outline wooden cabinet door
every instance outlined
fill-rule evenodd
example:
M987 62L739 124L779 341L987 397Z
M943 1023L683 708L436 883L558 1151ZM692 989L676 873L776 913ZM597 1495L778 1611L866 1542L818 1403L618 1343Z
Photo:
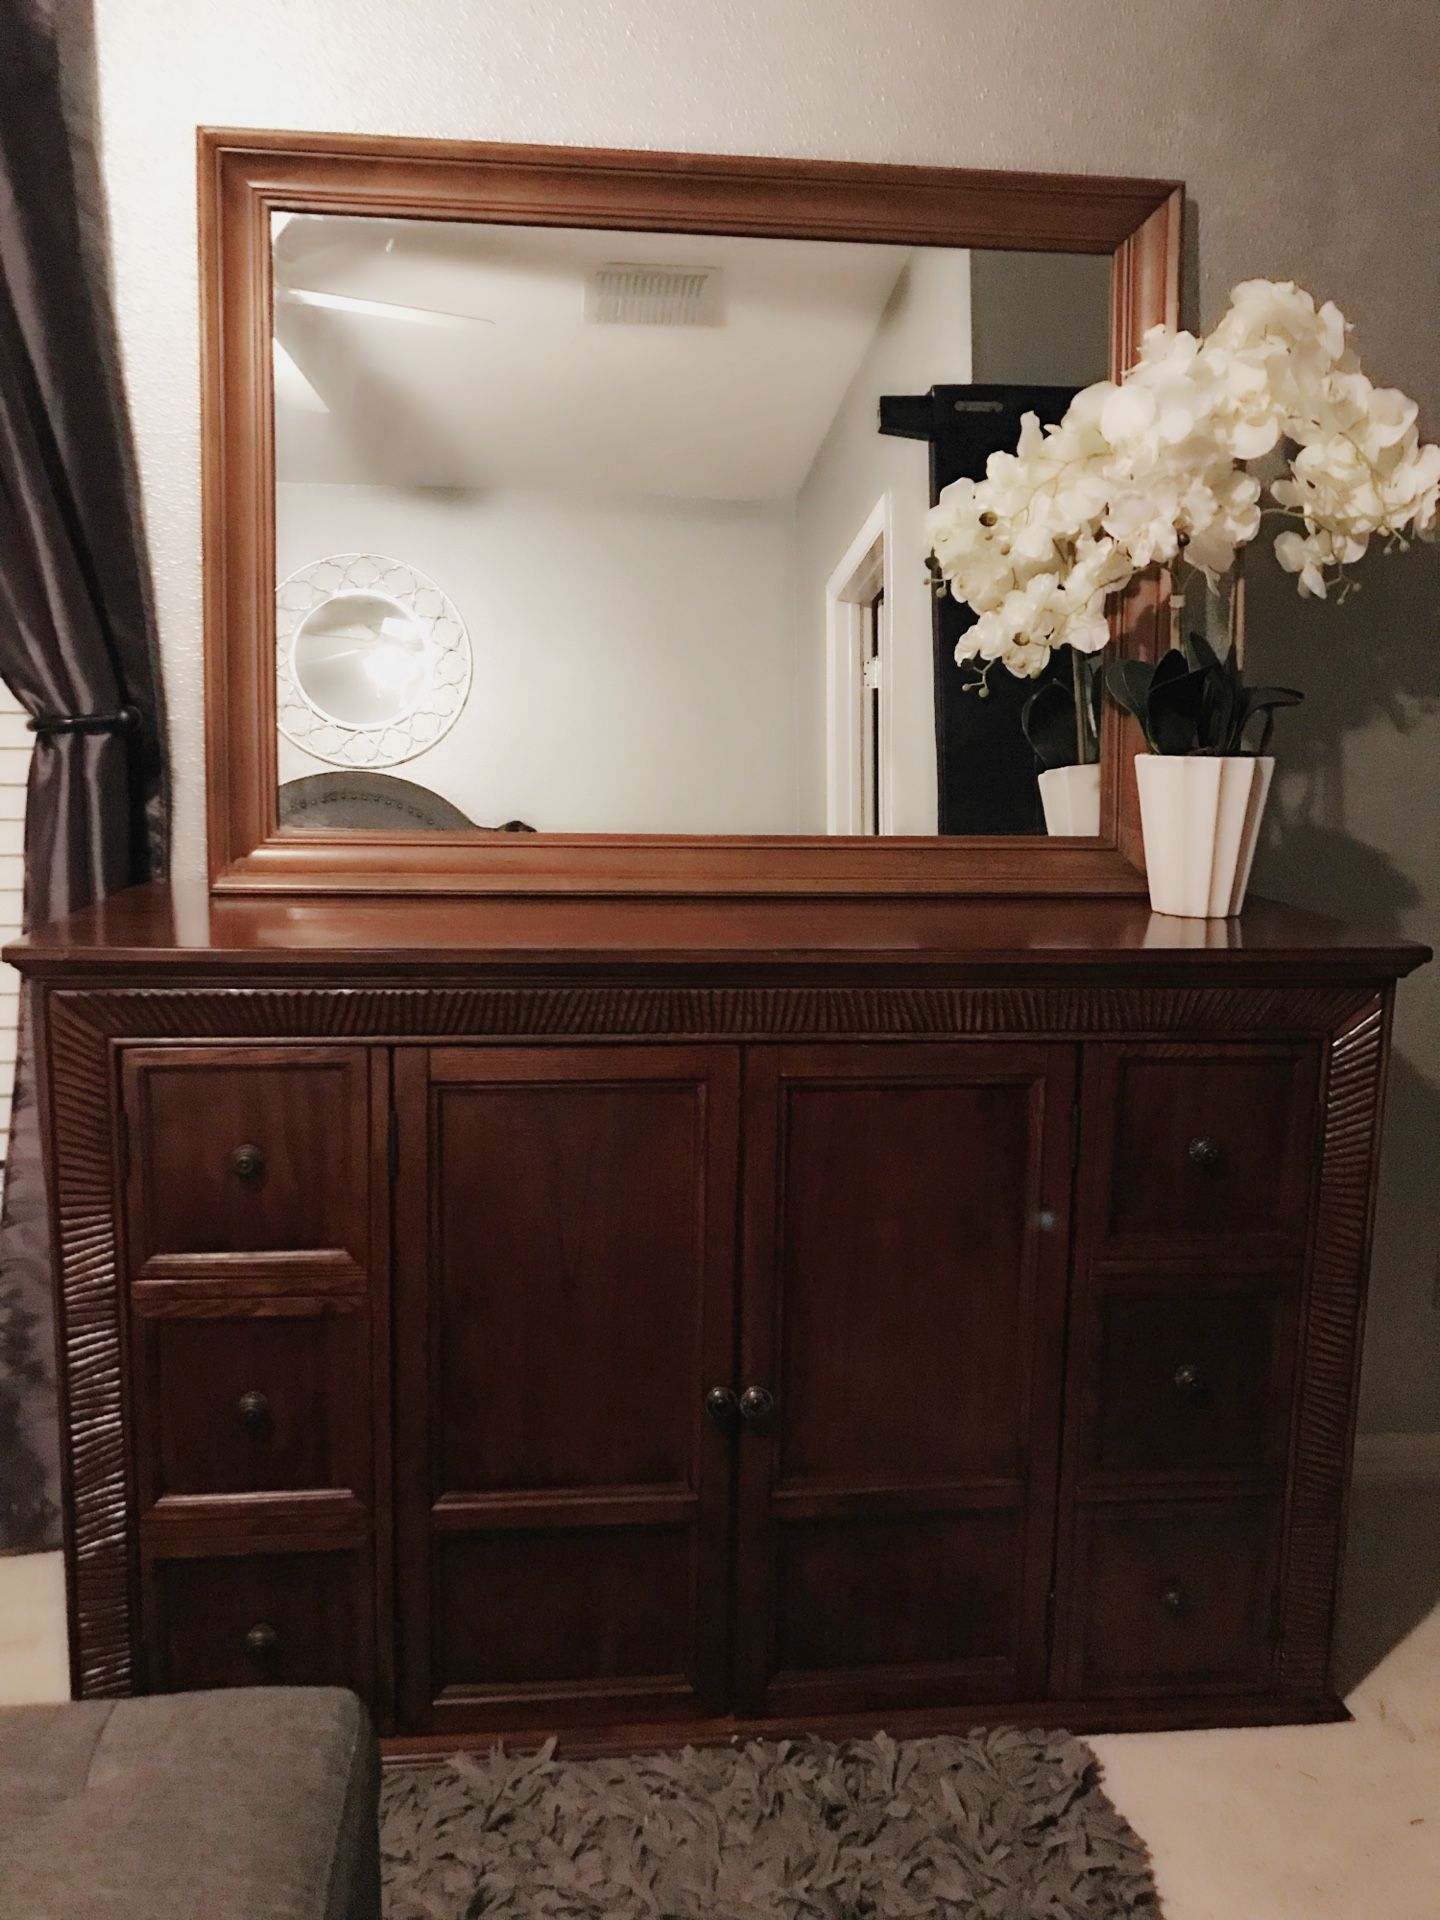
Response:
M755 1388L742 1429L736 1661L737 1706L749 1713L845 1712L1039 1695L1044 1689L1059 1420L1075 1064L1070 1047L977 1043L753 1049L747 1057L742 1386Z
M562 1048L405 1050L396 1056L400 1143L397 1195L397 1529L402 1717L406 1730L599 1724L690 1717L723 1709L733 1439L705 1415L706 1390L732 1383L739 1058L735 1048Z

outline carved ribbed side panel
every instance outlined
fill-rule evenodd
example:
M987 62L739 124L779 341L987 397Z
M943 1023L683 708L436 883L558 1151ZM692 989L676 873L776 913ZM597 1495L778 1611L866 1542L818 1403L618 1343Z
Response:
M1320 1189L1306 1330L1283 1609L1280 1675L1286 1689L1317 1693L1326 1687L1368 1259L1374 1161L1386 1030L1385 1003L1374 999L1361 1016L1338 1032L1330 1052Z
M131 1692L130 1556L133 1522L129 1509L124 1434L119 1280L112 1173L112 1127L105 1037L71 1010L52 1003L48 1026L55 1193L59 1238L66 1453L71 1492L74 1557L72 1576L77 1635L76 1668L82 1697L116 1696Z
M315 1036L329 1039L610 1037L714 1039L1039 1035L1181 1034L1239 1037L1261 1033L1328 1034L1368 1002L1369 996L1350 988L1152 988L785 984L713 987L653 983L603 982L516 987L502 984L421 987L125 989L56 998L81 1000L86 1018L111 1035L193 1038Z

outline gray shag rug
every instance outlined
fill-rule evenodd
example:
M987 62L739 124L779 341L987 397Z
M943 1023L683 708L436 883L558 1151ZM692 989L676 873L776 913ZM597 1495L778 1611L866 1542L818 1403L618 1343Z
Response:
M386 1920L528 1920L531 1915L580 1920L1015 1920L1154 1920L1160 1911L1145 1847L1102 1792L1097 1757L1077 1739L1008 1729L898 1743L884 1736L841 1744L809 1739L584 1761L556 1759L553 1743L530 1755L459 1756L443 1765L389 1770L382 1794L382 1845Z

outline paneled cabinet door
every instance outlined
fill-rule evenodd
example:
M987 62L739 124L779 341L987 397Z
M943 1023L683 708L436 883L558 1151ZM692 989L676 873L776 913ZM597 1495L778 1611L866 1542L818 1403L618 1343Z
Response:
M756 1048L746 1057L746 1143L736 1675L738 1709L753 1713L843 1712L1040 1695L1044 1687L1060 1396L1075 1058L1069 1047L974 1042L954 1045Z
M723 1709L732 1438L705 1410L706 1389L732 1384L739 1059L735 1048L470 1048L396 1053L400 1151L397 1191L397 1529L402 1725L409 1731L688 1718Z

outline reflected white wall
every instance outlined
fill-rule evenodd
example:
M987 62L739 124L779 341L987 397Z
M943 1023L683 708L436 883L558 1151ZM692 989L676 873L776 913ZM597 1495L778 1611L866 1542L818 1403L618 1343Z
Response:
M471 633L475 670L466 710L440 744L392 771L428 786L485 827L517 817L544 831L789 833L801 812L791 743L795 726L790 611L791 519L789 504L605 499L507 491L476 493L288 482L277 489L277 561L281 576L328 553L368 551L402 560L430 576L452 599ZM282 739L281 780L323 770L323 764Z

